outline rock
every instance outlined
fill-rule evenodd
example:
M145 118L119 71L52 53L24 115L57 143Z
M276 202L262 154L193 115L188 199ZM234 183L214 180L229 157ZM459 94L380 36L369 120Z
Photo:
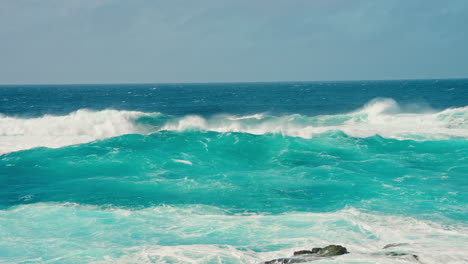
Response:
M293 255L296 256L302 256L298 258L299 257L284 258L276 259L264 262L264 264L280 264L301 263L308 262L312 261L317 260L323 257L328 257L337 256L349 253L346 248L340 245L330 245L323 248L314 248L311 250L305 250L295 251Z
M340 245L330 245L326 247L319 250L317 254L321 256L337 256L349 253L346 248Z
M391 251L388 252L382 253L388 256L395 257L403 257L410 260L414 260L418 262L420 262L418 256L414 254L401 252ZM407 243L391 243L393 244L388 244L383 247L383 249L393 248L398 247L410 245Z
M340 245L330 245L324 248L314 248L311 250L304 250L296 251L294 252L294 256L303 255L315 254L322 257L342 255L348 253L347 249L344 247Z
M295 256L302 255L310 254L314 254L318 252L316 250L315 252L312 250L301 250L300 251L296 251L292 254Z
M276 259L264 262L264 264L289 264L298 263L302 263L310 261L310 260L299 258L279 258L281 259Z
M314 248L311 250L313 254L317 253L323 248Z
M400 252L386 252L385 255L395 257L409 257L419 262L419 257L417 255L413 254L404 253Z
M305 250L295 251L293 254L294 256L301 255L315 254L319 253L322 248L314 248L311 250Z
M391 243L393 244L388 244L383 247L383 249L391 248L392 247L396 247L410 245L407 243Z

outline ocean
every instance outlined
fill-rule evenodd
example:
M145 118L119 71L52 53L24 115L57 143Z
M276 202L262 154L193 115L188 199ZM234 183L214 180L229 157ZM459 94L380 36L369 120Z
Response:
M342 256L317 258L313 263L468 263L468 79L434 80L189 84L26 85L0 85L0 263L257 263L291 256L293 251L335 244L345 246L350 253Z

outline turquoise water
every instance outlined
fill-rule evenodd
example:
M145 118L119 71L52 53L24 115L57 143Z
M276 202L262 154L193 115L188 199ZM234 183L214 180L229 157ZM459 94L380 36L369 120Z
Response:
M276 94L264 95L260 105L246 105L238 114L213 108L214 102L220 105L230 94L213 96L215 87L197 91L198 97L207 94L201 108L198 100L192 108L167 94L153 100L175 103L172 111L161 112L160 108L138 109L137 105L123 109L113 107L69 109L58 99L47 108L39 102L34 108L41 109L35 114L26 108L28 89L47 89L6 87L3 91L4 98L12 101L0 117L0 263L253 263L288 256L295 250L336 243L346 246L351 254L337 258L322 260L317 263L411 263L415 260L385 256L382 246L392 243L408 243L404 251L418 255L422 263L467 263L468 229L468 109L460 98L466 95L466 89L438 104L454 104L440 109L433 108L432 98L423 103L407 103L390 98L373 99L348 111L351 106L342 104L342 111L332 110L329 102L315 112L305 106L291 114L288 104L278 107ZM86 102L73 87L60 87L69 93L57 98L81 98ZM434 91L434 98L450 89L454 83L449 82ZM136 91L124 89L113 101L122 101ZM346 88L339 86L327 92L330 97ZM24 96L10 96L14 92L25 90ZM287 86L290 98L294 98L294 89ZM16 104L17 115L10 114ZM282 92L281 87L272 90Z

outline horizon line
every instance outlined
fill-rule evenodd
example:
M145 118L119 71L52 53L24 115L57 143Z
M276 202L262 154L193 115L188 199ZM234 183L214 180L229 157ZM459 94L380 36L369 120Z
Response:
M369 82L392 81L423 81L456 80L468 80L468 77L455 77L451 78L419 78L397 79L359 79L337 80L318 80L310 81L312 80L305 81L307 80L271 81L217 81L195 82L131 82L111 83L113 82L105 83L107 82L97 83L20 83L16 84L0 83L0 86L28 86L51 85L55 86L62 85L148 85L152 84L157 85L166 85L189 84L240 84L281 83L315 83L326 82L330 83L337 82Z

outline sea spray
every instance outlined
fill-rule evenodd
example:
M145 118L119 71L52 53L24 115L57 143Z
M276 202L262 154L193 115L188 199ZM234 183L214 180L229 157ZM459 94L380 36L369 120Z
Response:
M192 115L180 117L163 115L158 113L147 113L132 111L105 110L101 111L79 110L64 116L53 116L49 115L35 118L18 118L6 116L0 116L0 153L4 153L42 146L54 148L127 134L147 134L165 130L174 131L197 130L221 132L237 132L261 135L271 133L295 137L310 138L329 131L341 131L353 137L367 137L378 135L388 138L423 140L468 138L468 107L454 108L438 111L430 111L426 110L420 113L410 113L402 112L399 106L393 99L380 99L371 102L361 109L345 114L336 115L306 116L297 114L280 116L261 114L246 116L218 115L208 118L196 115Z

